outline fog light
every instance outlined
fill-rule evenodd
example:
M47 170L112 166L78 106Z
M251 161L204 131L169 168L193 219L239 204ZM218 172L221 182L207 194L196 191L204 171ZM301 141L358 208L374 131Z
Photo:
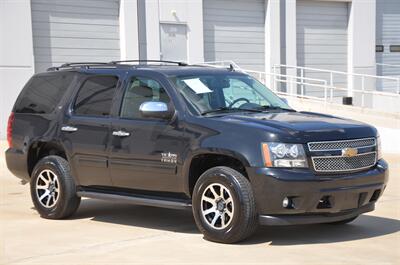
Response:
M291 198L289 197L285 197L282 202L282 206L285 208L290 209L294 208L293 202Z

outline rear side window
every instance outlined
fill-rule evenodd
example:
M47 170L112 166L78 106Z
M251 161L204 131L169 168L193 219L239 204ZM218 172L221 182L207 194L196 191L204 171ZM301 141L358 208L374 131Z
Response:
M78 115L95 116L109 116L112 102L116 89L118 81L118 78L114 76L96 76L88 78L80 89L77 95L74 106L74 113Z
M31 79L27 86L23 91L20 96L16 104L15 112L20 113L25 113L42 114L51 113L59 103L61 99L64 95L68 87L71 83L73 79L74 75L73 73L62 73L64 74L48 75L36 76Z

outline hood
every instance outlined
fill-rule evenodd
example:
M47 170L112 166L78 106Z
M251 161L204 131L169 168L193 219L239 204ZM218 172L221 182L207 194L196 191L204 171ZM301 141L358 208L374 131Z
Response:
M242 126L259 128L268 132L270 137L297 142L321 141L338 140L352 139L376 136L377 132L375 128L367 124L352 120L322 114L307 112L265 112L261 113L239 114L234 114L223 116L222 120L231 123L240 123Z

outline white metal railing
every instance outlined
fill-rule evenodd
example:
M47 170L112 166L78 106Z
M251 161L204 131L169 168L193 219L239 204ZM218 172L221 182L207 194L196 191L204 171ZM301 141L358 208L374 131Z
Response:
M258 71L242 69L245 72L257 78L272 89L277 95L293 96L307 99L311 99L325 102L334 103L334 95L335 91L347 91L347 88L336 87L329 84L327 80L322 79L310 78L303 76L291 75L275 73L267 73ZM379 91L374 90L352 89L353 92L361 94L361 102L360 107L364 108L366 107L365 100L365 95L376 95L393 98L400 100L400 94L396 93ZM304 90L304 86L310 87L321 88L323 91L323 97L319 97L307 95ZM282 91L278 90L278 83L284 83L288 85L286 91ZM266 80L268 76L271 84L267 84ZM300 93L298 93L297 89L297 85L300 85Z
M376 63L376 68L378 73L383 76L388 77L396 78L400 78L400 65L396 64L378 63ZM395 90L396 88L395 84L386 82L383 80L380 82L380 86L384 88L386 90L391 90L389 89Z
M400 77L384 76L370 75L366 74L352 73L340 71L323 69L309 67L297 66L280 64L278 65L274 65L272 71L273 73L277 73L278 68L280 70L285 69L286 71L289 69L296 69L296 75L298 74L297 71L300 71L300 77L304 77L307 71L315 73L323 73L329 75L329 77L327 80L330 86L338 88L343 88L347 91L350 96L352 92L356 92L359 90L351 88L353 87L347 88L349 83L352 87L357 80L358 79L361 83L361 91L371 91L366 89L366 80L369 79L384 81L394 83L393 89L392 93L400 94ZM349 77L351 82L346 82L345 86L341 86L336 84L334 76L339 76L346 78L346 81L349 81ZM375 85L372 91L377 91Z
M361 81L361 89L351 89L351 93L359 93L361 97L360 107L364 108L372 106L366 106L365 101L365 97L368 95L374 96L375 95L386 97L393 99L400 103L400 77L396 77L378 76L345 72L307 67L292 66L284 65L277 65L273 67L274 71L272 72L265 72L243 69L234 62L232 61L214 61L210 62L202 62L197 64L221 68L233 67L237 71L248 73L258 79L278 95L299 97L300 98L311 99L325 102L334 103L335 96L335 92L348 92L347 83L342 87L335 85L334 78L335 74L345 75L347 77L358 77ZM373 90L367 90L365 84L367 78L372 78L386 80L395 81L397 89L396 92L392 92ZM304 72L308 70L312 70L329 74L329 79L314 78L306 77ZM301 71L299 76L296 70L296 75L282 74L276 71L278 67L292 68ZM323 91L322 96L315 96L307 95L304 87L312 87L320 89ZM280 83L286 85L286 91L278 90L278 84ZM393 112L400 113L400 107ZM298 92L298 87L300 88Z
M333 91L335 88L329 86L326 80L320 79L303 77L283 74L273 73L268 73L250 70L243 70L247 73L257 78L261 81L268 86L268 84L266 84L267 76L270 77L270 89L274 91L277 95L294 96L310 99L318 100L327 102L329 101L333 101ZM304 86L309 86L324 89L323 98L307 95L304 90ZM278 83L284 83L288 85L286 91L280 91L278 88ZM297 90L297 85L305 85L300 87L300 95Z
M272 81L270 87L275 93L283 95L298 95L302 97L313 98L318 99L320 98L305 95L303 87L301 87L300 94L297 93L297 85L306 85L324 89L324 98L327 99L327 95L329 87L326 80L288 75L282 74L272 73L268 73L250 70L243 70L247 73L258 79L265 84L268 76L273 78L273 83ZM287 92L281 91L278 90L277 82L288 84Z

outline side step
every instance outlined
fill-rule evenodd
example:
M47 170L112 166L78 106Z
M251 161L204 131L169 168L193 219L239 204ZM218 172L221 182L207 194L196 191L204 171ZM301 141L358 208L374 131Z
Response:
M101 192L87 191L77 191L77 196L82 197L105 200L116 202L127 203L138 205L160 207L165 208L191 210L192 205L190 201L180 200L172 200L169 198L154 197L146 196L124 195L114 194Z

